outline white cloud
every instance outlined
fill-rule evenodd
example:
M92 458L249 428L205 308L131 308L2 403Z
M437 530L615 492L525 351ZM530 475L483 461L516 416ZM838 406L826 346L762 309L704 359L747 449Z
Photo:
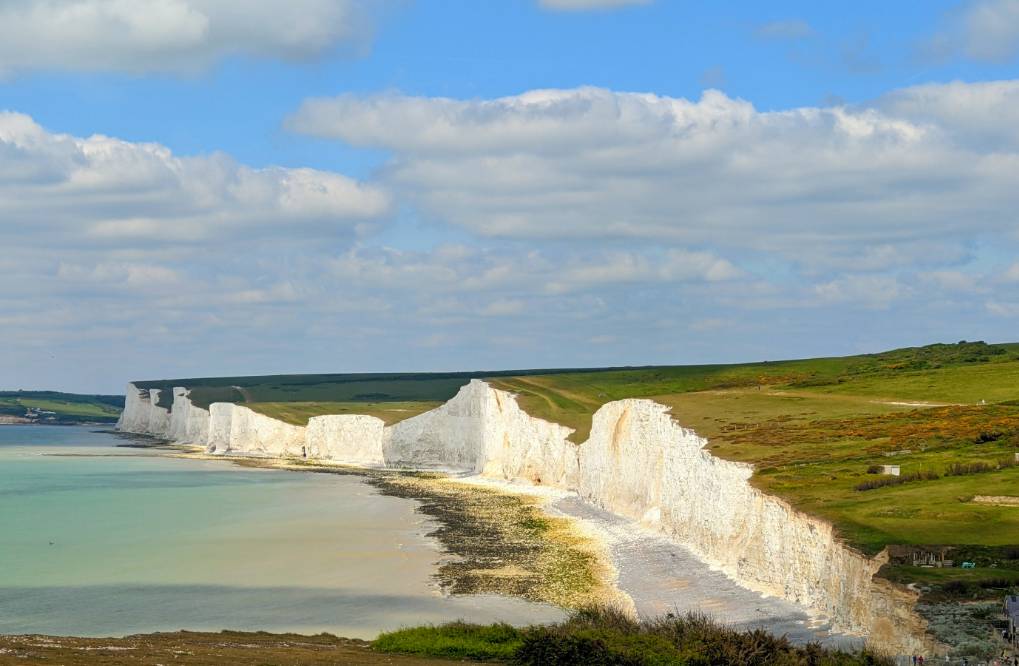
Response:
M902 284L896 277L869 275L849 275L815 286L813 292L821 303L834 304L851 303L875 309L887 309L893 303L911 296L913 291L909 286Z
M519 299L498 299L487 304L480 310L480 314L484 316L507 316L518 315L525 311L526 303Z
M463 100L385 95L307 100L287 124L296 131L392 151L384 182L429 214L485 236L513 238L648 239L675 244L774 251L797 261L817 261L829 256L849 257L913 244L956 243L979 234L1003 234L1015 229L1019 195L1014 176L1019 170L1019 142L1015 142L1017 81L985 84L953 84L904 89L865 107L808 107L776 112L759 112L750 103L710 90L697 101L592 88L532 91L517 96L488 100Z
M360 225L377 220L389 213L389 198L384 191L337 174L306 169L250 169L221 154L202 157L180 157L158 144L133 143L98 135L84 138L48 132L23 114L0 113L0 188L0 213L10 236L40 237L51 233L50 243L87 243L113 245L142 240L194 243L238 234L245 238L273 235L284 238L296 232L324 236L355 233Z
M1011 61L1019 54L1019 0L969 0L958 10L946 16L946 27L931 37L923 46L926 54L939 58L960 54L971 59L999 63Z
M998 153L1015 155L1019 150L1019 80L967 83L959 81L941 84L920 85L893 92L881 98L877 104L883 113L919 124L927 124L957 143L988 156Z
M966 294L980 292L983 288L980 283L980 277L975 275L956 270L939 270L919 274L920 279L942 291Z
M662 251L589 251L557 252L534 250L471 251L459 246L441 246L430 252L413 252L387 248L354 247L329 262L329 274L343 281L399 291L427 290L431 293L488 293L499 291L557 295L623 285L648 284L714 283L738 279L744 274L729 261L708 252L673 249Z
M184 280L178 271L163 266L147 263L112 262L106 261L93 265L85 265L69 263L60 263L57 272L57 278L78 286L83 284L98 285L105 289L132 289L150 292L154 289L173 289Z
M84 71L108 70L130 72L166 71L187 72L205 68L222 57L235 54L301 60L319 56L340 45L357 45L369 31L355 1L351 0L0 0L0 74L30 70L65 69Z
M654 0L539 0L539 5L543 8L558 11L583 11L612 9L626 6L650 4Z
M1014 58L1019 51L1019 0L978 0L971 3L964 18L964 49L969 56L977 59L1001 62Z
M705 281L712 282L736 279L742 275L741 271L728 261L707 252L695 252L673 249L664 253L646 254L630 252L613 252L598 258L562 267L549 277L545 289L551 293L565 293L595 286L640 283Z
M993 300L987 302L985 306L988 312L998 317L1008 318L1019 317L1019 303L1013 302L1006 302Z

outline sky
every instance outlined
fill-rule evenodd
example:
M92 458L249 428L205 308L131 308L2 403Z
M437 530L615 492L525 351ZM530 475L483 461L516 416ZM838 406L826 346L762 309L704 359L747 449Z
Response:
M733 362L860 353L935 342L1019 340L1019 0L836 3L636 0L0 0L0 387L117 393L132 379L312 372L432 371Z

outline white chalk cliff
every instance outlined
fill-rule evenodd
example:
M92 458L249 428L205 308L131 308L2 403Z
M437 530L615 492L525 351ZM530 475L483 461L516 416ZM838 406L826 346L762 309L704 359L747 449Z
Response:
M666 406L647 400L629 399L608 403L595 413L590 438L579 446L567 440L571 429L533 417L521 409L513 396L474 379L443 406L391 426L368 415L321 416L310 419L307 427L292 426L231 403L214 403L206 410L192 404L184 388L175 388L172 410L158 407L159 391L128 386L125 410L118 425L125 432L143 433L205 448L209 453L311 458L343 464L381 468L440 469L575 491L586 501L669 535L749 589L793 601L829 620L836 631L867 635L874 646L904 655L931 648L924 622L912 611L916 596L874 576L885 557L869 558L841 543L830 524L797 511L780 499L763 493L749 484L753 466L719 459L705 449L706 440L675 423Z

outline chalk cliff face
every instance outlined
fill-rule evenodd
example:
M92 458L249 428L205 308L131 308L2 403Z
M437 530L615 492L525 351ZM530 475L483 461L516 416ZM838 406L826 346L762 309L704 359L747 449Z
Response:
M154 433L158 433L159 436L166 437L169 431L170 419L170 413L168 409L159 406L158 403L164 391L157 389L151 389L149 392L150 397L149 418L148 431Z
M708 441L674 423L666 407L648 400L626 400L607 404L595 415L590 439L581 448L581 496L592 503L657 528L676 538L746 587L795 602L831 618L836 629L869 635L879 618L873 611L872 577L883 562L874 561L842 545L830 524L797 511L778 498L768 496L751 486L752 465L722 460L703 449Z
M129 383L126 388L125 399L125 407L117 423L117 429L124 432L145 434L148 425L149 397L148 390L138 389L133 383Z
M204 445L208 452L222 454L228 453L276 457L306 457L305 427L291 425L263 415L243 406L229 403L215 403L210 406L208 433L205 440L186 440L181 443ZM201 429L196 427L196 433L201 435Z
M306 433L306 457L334 461L352 465L370 467L383 467L387 464L384 457L385 425L381 419L365 415L330 415L310 418Z
M454 398L440 407L387 428L388 437L384 443L384 458L387 465L396 467L453 469L500 479L548 485L572 489L576 486L578 475L577 446L565 439L573 431L563 426L531 417L520 409L512 395L491 388L482 381L474 380L460 390Z
M127 432L138 434L147 434L159 437L166 437L169 430L170 420L170 411L157 405L161 392L157 389L139 389L133 383L127 386L125 406L117 425L118 429Z
M176 386L173 390L173 401L169 419L169 427L166 435L167 439L177 442L206 442L208 438L208 431L210 419L209 411L193 404L188 396L188 389Z
M230 448L232 424L232 418L236 405L229 403L212 403L209 410L210 420L207 432L207 439L204 443L200 440L192 440L184 443L199 445L204 444L208 453L226 454L230 452Z
M931 648L922 622L912 610L915 595L872 577L884 560L867 558L839 542L831 525L797 511L778 498L768 496L750 485L753 466L718 459L705 449L706 440L677 425L666 406L647 400L623 400L605 404L594 416L590 438L579 447L566 439L571 429L532 417L521 409L513 396L475 379L441 407L386 428L380 419L363 415L313 417L306 428L282 423L237 404L215 403L206 411L191 404L186 391L175 391L173 411L168 415L155 404L159 395L129 386L127 404L119 427L128 432L145 432L203 446L210 452L313 458L358 466L450 470L497 479L552 486L575 491L588 502L670 535L750 589L791 600L828 618L836 631L865 634L882 649L907 654Z

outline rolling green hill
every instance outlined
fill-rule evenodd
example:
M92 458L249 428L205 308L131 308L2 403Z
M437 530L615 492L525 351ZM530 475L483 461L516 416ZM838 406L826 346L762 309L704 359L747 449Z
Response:
M102 395L84 395L45 391L0 391L0 415L44 423L112 423L117 421L124 405L124 396Z

